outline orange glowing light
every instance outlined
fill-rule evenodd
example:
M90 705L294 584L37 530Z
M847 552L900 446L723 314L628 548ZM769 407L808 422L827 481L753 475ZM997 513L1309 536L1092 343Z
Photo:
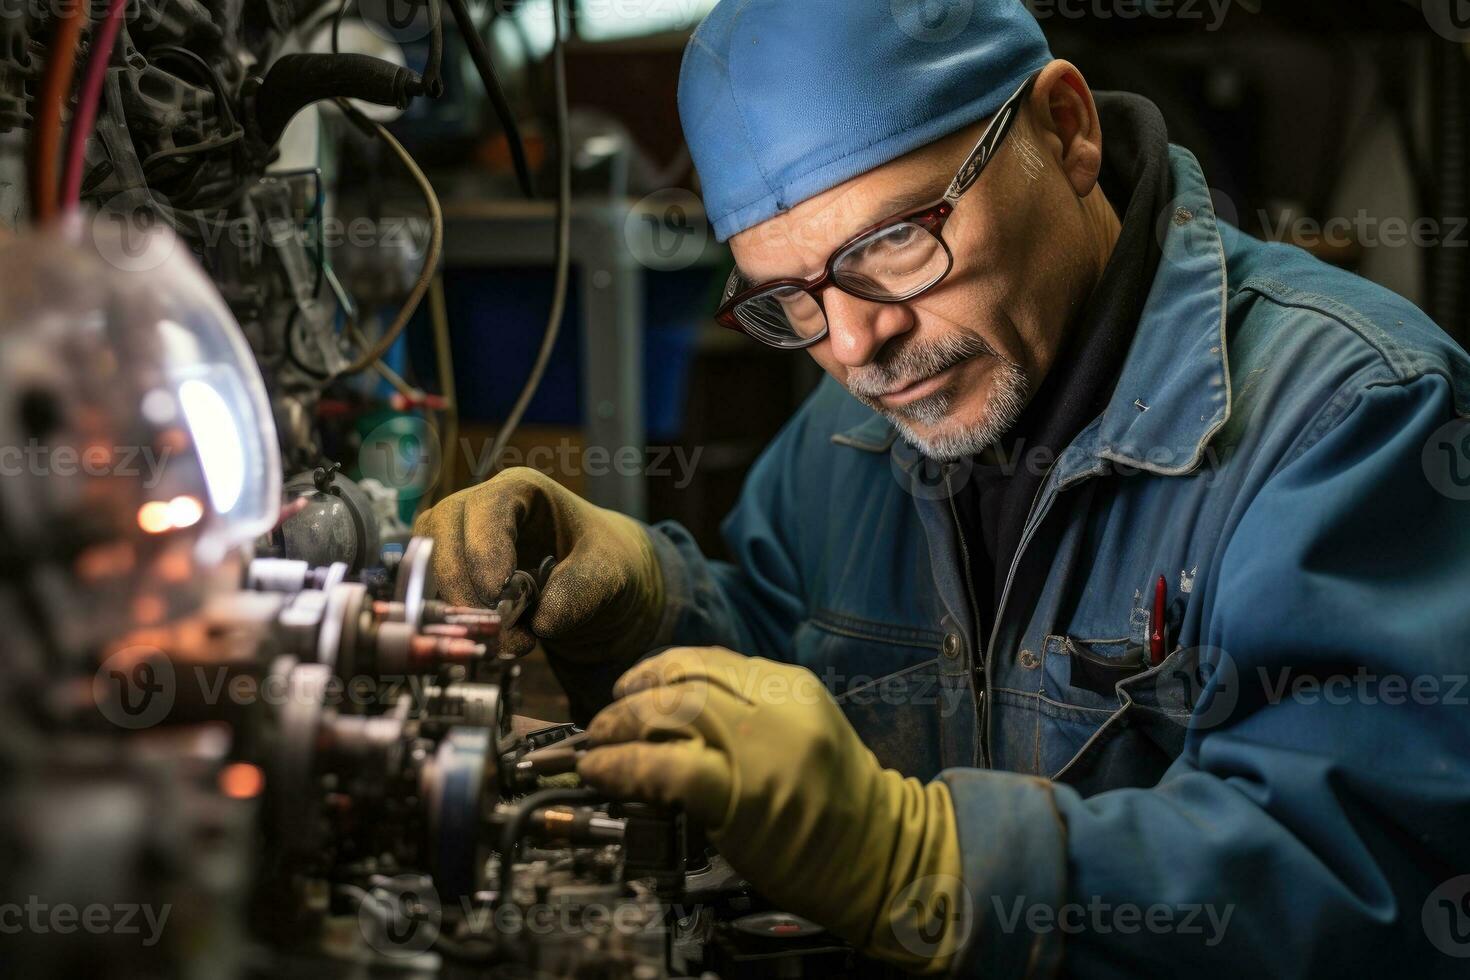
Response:
M79 555L74 566L77 576L84 581L94 583L110 577L125 575L132 572L135 564L135 555L132 544L128 542L116 542L111 544L91 546Z
M246 763L235 763L225 767L219 774L219 786L224 795L232 799L241 800L252 799L260 795L264 786L264 777L262 772L257 766Z
M174 526L170 511L170 505L162 501L150 501L140 506L137 517L139 526L146 534L160 534L171 530Z
M190 551L186 548L177 548L159 557L154 564L154 569L162 581L170 583L177 583L185 581L192 577L195 570Z
M143 595L135 598L132 604L132 612L134 620L139 624L145 626L151 626L162 622L168 611L167 606L161 598L155 595Z

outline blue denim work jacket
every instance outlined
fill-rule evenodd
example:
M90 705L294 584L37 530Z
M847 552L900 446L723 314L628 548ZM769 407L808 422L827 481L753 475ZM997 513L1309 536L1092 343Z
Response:
M1291 247L1260 242L1217 220L1204 177L1191 153L1171 147L1175 197L1163 229L1163 258L1111 403L1054 461L1022 454L1016 465L1048 466L995 622L978 622L951 494L967 477L963 464L939 467L918 457L886 421L826 380L754 466L725 531L735 563L707 561L679 525L660 524L654 536L671 598L664 639L681 645L712 644L806 666L823 678L882 763L923 779L944 778L956 805L972 927L957 969L961 976L1303 976L1346 966L1356 974L1462 974L1470 947L1470 865L1470 384L1467 355L1407 301ZM1151 664L1149 636L1158 577L1166 581L1167 657Z

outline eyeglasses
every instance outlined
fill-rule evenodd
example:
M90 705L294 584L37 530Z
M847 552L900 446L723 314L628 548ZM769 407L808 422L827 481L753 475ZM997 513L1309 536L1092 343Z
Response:
M937 286L951 272L955 259L941 235L961 196L974 185L1011 128L1020 105L1040 73L1030 75L1017 91L1002 105L940 199L915 211L892 217L857 234L831 254L823 273L811 279L781 279L753 285L736 270L728 281L715 320L766 344L785 349L805 349L826 338L829 328L822 292L830 285L861 299L888 304L911 301Z

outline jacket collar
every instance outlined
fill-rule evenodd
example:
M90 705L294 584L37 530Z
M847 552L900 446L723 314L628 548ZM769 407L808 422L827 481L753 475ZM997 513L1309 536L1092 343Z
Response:
M882 415L875 413L858 425L832 436L831 440L834 444L843 445L869 452L885 452L895 445L898 434L897 429Z
M1113 396L1100 417L1085 429L1059 457L1055 473L1059 487L1099 472L1109 460L1163 476L1182 475L1199 468L1209 440L1230 417L1231 397L1226 344L1227 290L1225 252L1209 189L1196 158L1184 147L1170 146L1170 161L1175 195L1161 216L1162 258ZM833 436L832 442L871 452L894 451L896 462L911 465L916 455L887 420L875 413L858 425Z

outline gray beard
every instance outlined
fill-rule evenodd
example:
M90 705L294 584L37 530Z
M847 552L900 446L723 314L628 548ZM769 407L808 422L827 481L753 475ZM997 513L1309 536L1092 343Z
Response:
M941 463L976 454L995 444L1016 422L1025 407L1030 386L1023 368L1002 358L981 336L965 333L930 344L901 348L891 357L848 375L847 387L854 396L894 424L905 439L927 457ZM916 431L914 426L941 427L959 393L953 384L894 410L884 406L879 399L883 393L929 378L957 364L978 356L995 357L1000 363L999 372L980 418L969 426L950 425L926 437Z

